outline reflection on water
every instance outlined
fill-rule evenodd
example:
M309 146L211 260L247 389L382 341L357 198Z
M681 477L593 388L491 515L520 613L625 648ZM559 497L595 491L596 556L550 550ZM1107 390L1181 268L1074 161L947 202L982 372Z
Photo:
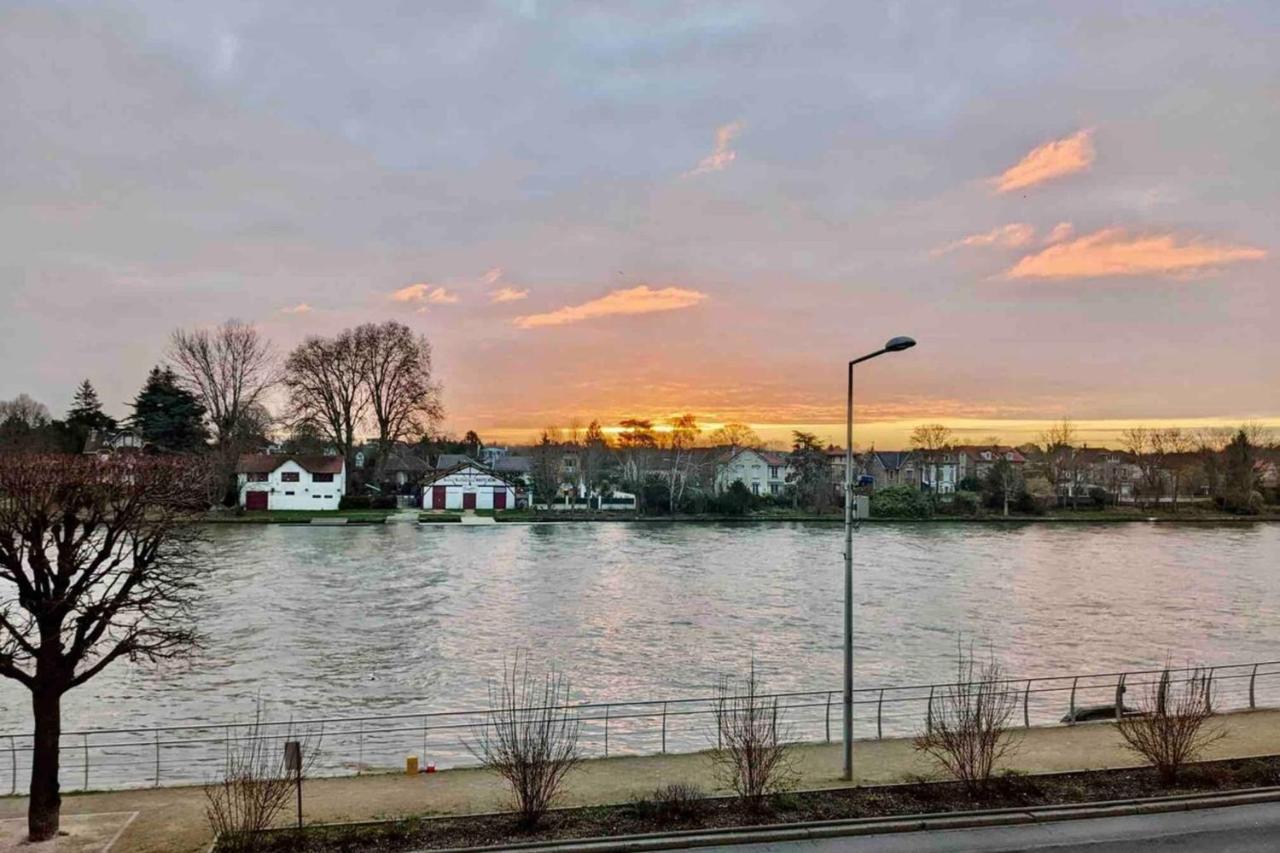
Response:
M63 720L68 728L223 720L247 714L260 694L279 717L483 707L486 681L519 648L562 665L583 698L618 700L708 693L722 673L741 670L753 655L771 689L838 689L841 654L841 532L838 525L772 524L609 524L333 527L221 526L209 530L212 564L199 617L208 648L189 668L156 669L120 664L68 696ZM1280 526L1063 525L957 526L866 526L857 534L857 675L860 685L930 681L948 676L958 635L992 645L1015 675L1147 666L1192 658L1218 663L1275 657L1280 588L1274 581L1280 549ZM26 691L0 684L0 714L5 730L28 728Z

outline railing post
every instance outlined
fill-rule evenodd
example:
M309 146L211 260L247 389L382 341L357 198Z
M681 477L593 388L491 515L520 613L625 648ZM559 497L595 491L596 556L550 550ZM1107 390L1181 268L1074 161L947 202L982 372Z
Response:
M1258 665L1255 663L1252 668L1249 685L1249 706L1251 710L1256 709L1255 692L1255 687Z
M16 766L16 744L14 736L9 736L10 745L11 765L11 788L10 795L16 794L17 767Z
M604 753L605 757L608 757L609 751L609 722L611 706L606 704L605 709L604 732Z
M1115 696L1115 718L1117 721L1123 718L1123 698L1125 690L1126 673L1121 673L1118 678Z
M1205 682L1204 693L1205 706L1207 711L1212 712L1212 685L1215 668L1210 668Z
M428 761L427 756L428 722L428 718L424 715L422 719L422 725L423 729L422 734L422 766L425 770Z
M89 787L89 752L88 733L82 734L83 744L84 767L83 770L83 785L82 790L88 791Z
M926 727L926 734L932 734L933 706L934 686L931 685L928 700Z
M1157 707L1156 711L1158 716L1164 716L1166 713L1168 689L1170 681L1170 673L1168 669L1162 670L1157 696Z
M1028 679L1024 694L1024 701L1023 705L1024 715L1024 728L1029 728L1029 695L1032 683L1030 679Z
M662 708L662 753L666 755L667 747L667 702L664 700Z
M882 724L882 710L884 695L884 688L881 688L879 692L877 707L877 739L883 739Z
M832 692L828 690L827 695L825 714L825 728L826 742L831 743L831 706Z
M154 787L159 787L160 779L160 733L158 729L154 729L155 755L155 766Z
M1079 676L1075 676L1073 680L1070 697L1069 721L1069 725L1075 725L1076 721L1075 717L1076 705L1076 695Z
M359 721L358 736L358 755L356 771L357 776L362 775L363 763L363 746L364 722L363 718Z

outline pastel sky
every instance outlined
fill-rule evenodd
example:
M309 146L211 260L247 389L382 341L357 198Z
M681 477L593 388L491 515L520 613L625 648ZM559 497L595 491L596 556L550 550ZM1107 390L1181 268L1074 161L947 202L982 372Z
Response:
M175 328L238 318L258 323L280 348L363 321L399 318L432 339L451 429L512 438L547 424L691 411L708 421L747 420L771 435L800 423L834 436L843 417L843 362L900 333L919 338L919 348L866 365L857 376L861 440L895 443L916 421L946 419L972 436L1021 438L1045 420L1071 414L1099 436L1129 421L1207 423L1251 418L1280 424L1280 3L1247 3L606 3L498 2L329 4L222 0L216 3L0 3L0 291L0 398L26 391L60 412L86 375L120 415Z

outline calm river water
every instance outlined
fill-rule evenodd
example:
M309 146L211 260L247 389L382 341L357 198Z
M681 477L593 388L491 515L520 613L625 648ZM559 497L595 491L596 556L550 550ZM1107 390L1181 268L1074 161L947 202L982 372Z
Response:
M248 714L260 696L286 717L483 707L487 680L518 649L563 666L583 699L614 700L706 694L722 673L741 671L752 654L770 689L839 689L841 654L841 529L833 524L601 524L488 525L394 525L366 527L218 526L209 530L212 566L198 617L208 640L205 652L187 669L153 669L122 663L67 697L63 722L69 728L220 721ZM1280 525L866 525L857 535L857 673L861 686L943 680L952 669L957 636L991 645L1016 676L1160 665L1165 659L1228 663L1280 657ZM3 731L25 731L29 725L26 691L0 684Z

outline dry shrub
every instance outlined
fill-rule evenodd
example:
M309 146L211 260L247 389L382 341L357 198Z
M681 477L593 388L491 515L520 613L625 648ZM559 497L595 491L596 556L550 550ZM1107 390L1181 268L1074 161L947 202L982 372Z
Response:
M734 791L747 811L758 812L764 808L768 797L788 790L793 786L797 776L793 766L792 749L783 722L780 726L778 699L765 695L753 661L746 678L738 685L728 679L721 680L714 708L718 747L711 754L722 784Z
M658 788L648 796L639 798L632 802L632 809L636 816L663 825L689 821L702 816L707 810L706 795L704 791L695 785L683 783L673 783Z
M282 812L293 803L296 796L297 773L286 767L284 743L290 740L298 740L302 747L302 778L305 779L318 754L320 735L295 736L291 730L279 735L267 734L262 705L258 704L252 724L241 732L229 743L222 781L205 785L207 819L218 840L218 851L237 852L255 849L260 833L274 825Z
M489 685L489 712L487 721L476 725L466 748L485 767L498 773L511 787L521 825L526 828L537 827L561 793L566 775L581 759L579 747L580 721L577 709L569 706L570 683L564 675L552 668L539 679L531 673L527 660L517 656L516 661L504 669L502 682Z
M1197 667L1185 671L1186 678L1174 679L1166 672L1157 683L1149 684L1137 703L1138 714L1122 717L1115 725L1128 749L1146 759L1155 769L1162 784L1169 785L1176 783L1180 769L1187 763L1195 760L1208 746L1224 737L1225 732L1209 723L1212 713L1212 684L1208 670Z
M991 655L981 664L976 660L971 646L967 653L962 647L957 650L957 678L955 683L944 686L933 701L930 718L923 733L914 739L915 749L928 755L948 773L963 784L971 796L987 791L997 764L1018 747L1010 725L1019 701L1018 691L1005 681L1001 665Z

